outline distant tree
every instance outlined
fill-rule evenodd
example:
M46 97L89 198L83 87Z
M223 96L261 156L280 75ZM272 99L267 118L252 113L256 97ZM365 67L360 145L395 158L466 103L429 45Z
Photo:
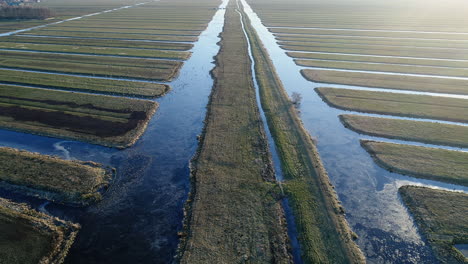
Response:
M301 104L302 100L302 96L301 94L297 92L293 92L291 95L291 101L293 105L297 108L299 108Z

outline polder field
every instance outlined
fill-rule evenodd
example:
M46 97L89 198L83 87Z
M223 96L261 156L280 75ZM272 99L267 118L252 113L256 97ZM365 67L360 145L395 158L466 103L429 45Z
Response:
M194 45L213 17L220 2L208 0L199 2L162 0L149 2L126 0L75 1L51 0L33 4L32 7L49 8L53 16L46 19L0 19L0 130L2 141L0 145L0 230L4 234L0 240L0 263L63 263L70 250L75 252L70 261L79 261L85 259L86 252L91 252L88 243L96 238L118 239L121 245L138 248L133 254L149 258L169 248L175 252L174 238L158 230L169 242L159 251L149 245L148 237L154 234L146 231L156 223L126 234L131 238L125 239L114 234L126 232L129 226L136 228L142 221L154 221L154 217L146 212L148 205L143 206L129 198L123 198L133 186L137 186L143 176L155 176L148 168L155 165L153 157L133 148L149 129L152 137L160 137L155 132L155 117L161 118L159 101L172 91L172 86L181 76L181 69L191 56ZM85 263L104 263L97 255L105 255L115 263L129 263L132 254L125 254L122 259L115 252L124 253L121 249L94 241L92 249L97 251ZM129 220L129 216L111 218L109 214L120 214L121 208L137 203L130 209L138 220ZM159 198L153 185L149 191L140 190L136 193L150 201ZM35 143L34 138L47 142L56 142L48 147ZM61 144L70 144L81 149L76 153ZM171 202L165 201L173 209L174 199L182 201L182 196L175 196ZM181 161L174 161L166 171L172 171ZM139 208L146 208L144 217L135 212ZM104 221L88 221L97 216L97 211ZM140 232L145 233L146 239L133 237ZM107 224L109 219L124 227ZM171 230L176 237L176 226L169 226ZM147 149L155 148L154 144L148 144ZM164 129L161 138L168 136ZM23 138L18 145L16 137ZM91 231L96 226L100 226L97 231ZM163 258L173 258L170 253ZM109 233L109 227L117 229ZM189 158L182 157L187 164ZM79 242L75 241L79 232Z
M468 25L466 21L468 6L465 2L455 0L442 3L437 1L287 1L248 0L251 7L268 33L262 33L265 39L272 37L274 43L266 42L277 55L280 49L284 55L278 56L278 65L292 59L295 66L284 70L286 78L300 74L308 82L301 91L305 101L301 105L302 118L307 127L309 120L312 133L318 133L319 151L330 157L329 168L325 157L325 166L331 173L332 182L336 183L339 197L352 207L349 217L353 229L362 231L364 223L358 219L370 218L357 215L370 212L360 196L355 202L350 202L350 188L359 189L356 181L342 178L362 176L370 180L369 185L377 184L375 199L382 199L382 208L390 205L389 197L395 197L392 209L410 206L409 218L422 230L421 235L436 252L435 257L443 263L467 263L457 245L466 243L466 227L457 226L450 231L458 235L457 239L436 233L432 225L450 225L445 222L468 217L468 203L462 199L459 207L449 212L427 212L430 203L436 204L451 203L444 200L444 192L432 197L433 187L446 189L446 196L457 195L451 192L456 190L466 194L467 139L468 129ZM372 262L383 263L374 242L366 243L367 236L384 237L383 233L377 234L375 228L358 234L365 237L358 244ZM388 220L401 226L403 215L396 210L384 213L397 220ZM362 166L339 165L336 158L342 156L349 163L359 160ZM400 187L403 185L425 185L426 188ZM390 253L386 257L388 261L402 261L403 253L399 258L391 260ZM378 226L385 221L380 219L369 225ZM416 196L418 201L411 205L409 197ZM396 247L395 238L391 238L390 248ZM428 258L419 262L430 263L437 260ZM301 81L296 79L296 86L301 86ZM328 138L328 142L321 142L321 138ZM403 204L399 193L404 194ZM394 230L394 235L404 237ZM342 127L351 130L341 132ZM382 227L385 232L392 228ZM338 122L325 120L335 118ZM348 167L342 170L335 167ZM340 141L348 141L347 145Z

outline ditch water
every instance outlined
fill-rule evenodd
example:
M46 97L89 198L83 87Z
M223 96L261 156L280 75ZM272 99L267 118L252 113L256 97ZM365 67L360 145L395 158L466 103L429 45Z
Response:
M116 167L118 172L111 186L100 203L83 209L65 207L9 193L0 193L2 197L8 198L18 201L26 201L34 207L51 214L81 224L82 228L65 263L171 263L176 252L178 241L177 232L182 228L183 208L190 187L189 176L189 163L198 146L197 136L201 133L207 105L213 82L210 72L214 67L213 58L219 50L217 43L224 24L224 9L219 9L192 49L192 56L185 63L177 79L170 83L172 90L165 96L155 100L161 105L141 139L132 147L124 150L119 150L78 142L8 131L0 129L0 146L6 146L73 159L96 161ZM224 8L228 1L224 0L220 7Z
M367 258L368 263L433 263L437 262L426 241L422 238L417 229L410 214L402 203L398 194L398 188L407 184L467 192L468 188L455 185L409 177L386 171L378 166L360 145L359 140L368 138L345 128L338 119L338 115L350 112L329 107L317 94L314 88L328 85L306 81L300 74L301 67L297 66L294 62L277 44L274 38L245 0L241 0L247 14L269 54L288 93L299 92L303 97L301 105L301 118L307 130L318 141L317 146L324 165L346 210L346 216L352 228L359 236L357 242ZM399 142L392 140L384 140L388 142Z

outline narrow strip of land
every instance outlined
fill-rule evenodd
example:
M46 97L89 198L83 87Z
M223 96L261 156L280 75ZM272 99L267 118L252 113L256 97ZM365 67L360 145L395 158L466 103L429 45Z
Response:
M287 242L287 234L280 200L280 190L275 181L267 144L257 106L247 47L247 41L243 33L239 15L235 10L236 1L230 1L226 10L224 30L221 36L220 51L216 58L216 67L213 72L215 83L211 97L203 136L200 145L199 153L194 163L193 182L189 212L187 219L189 227L187 236L181 247L181 263L291 263Z
M346 127L356 132L373 136L404 140L420 142L431 144L468 148L468 127L439 123L408 120L385 118L365 116L355 115L340 115L340 119L345 126Z
M380 166L390 171L406 175L433 180L468 186L468 153L464 152L433 148L381 142L362 140L361 144L369 153Z
M100 201L102 197L100 191L108 185L112 175L112 170L94 162L89 162L69 161L50 156L42 155L25 151L2 147L0 151L0 186L16 191L60 203L74 205L87 205L94 202Z
M464 80L424 77L397 75L393 75L374 73L350 72L327 70L308 69L300 71L304 77L313 82L353 85L358 86L383 88L399 90L409 90L427 92L442 93L468 95L468 81Z
M161 96L168 92L170 88L168 85L155 83L105 79L81 77L65 75L59 75L46 73L32 72L17 70L0 70L0 84L10 84L36 87L41 88L78 91L93 93L97 93L129 96L146 97L152 98Z
M330 182L327 174L322 164L317 150L307 131L303 127L296 110L285 91L272 62L260 39L244 14L246 29L248 34L255 63L255 72L259 85L262 105L280 157L284 176L286 180L283 185L293 209L300 240L303 262L308 263L364 263L364 257L354 241L352 233L343 215L343 209L339 203L337 196Z
M6 199L0 198L0 234L1 232L0 241L1 259L2 263L17 264L32 264L43 263L47 264L58 263L62 263L75 239L79 229L79 225L64 221L33 210L24 204L14 203Z
M79 94L70 92L21 87L5 85L0 85L0 128L55 137L85 141L106 146L123 148L133 145L143 133L147 124L157 108L157 103L151 101L86 94Z
M413 186L404 186L399 189L403 201L407 205L415 220L418 226L435 252L437 257L441 263L467 263L466 257L453 246L456 244L468 244L468 218L466 217L468 213L468 194Z
M358 90L331 88L317 88L315 89L325 102L334 107L346 110L352 110L362 112L411 117L418 118L423 118L468 123L468 100L421 95L400 94L396 93L380 92Z

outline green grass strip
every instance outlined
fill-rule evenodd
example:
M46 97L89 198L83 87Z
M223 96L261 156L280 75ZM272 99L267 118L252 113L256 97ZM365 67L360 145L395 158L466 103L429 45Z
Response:
M436 256L441 263L467 263L466 257L453 246L456 244L468 244L468 218L466 217L468 200L468 194L428 188L412 186L402 186L399 190L402 199L412 214L418 227L424 235L431 246L434 250Z
M442 93L468 95L468 81L464 80L438 78L432 77L406 76L400 75L393 75L377 73L349 72L330 70L307 69L301 71L302 74L307 80L322 83L340 84L370 87L385 88L399 90L407 90Z
M365 140L361 140L361 144L369 153L378 164L389 171L420 178L468 186L468 154L467 152L456 151L434 148L372 141Z
M102 200L100 189L108 185L112 176L112 170L104 168L101 164L90 162L69 161L50 156L44 155L2 147L0 150L0 180L18 186L19 191L60 203L78 205L86 205Z
M424 118L460 122L468 122L468 100L462 99L449 98L420 95L401 94L395 93L367 91L347 89L329 88L317 88L315 89L325 102L334 107L347 110L370 113L411 117L418 118Z
M385 118L354 115L340 115L341 122L348 128L359 133L373 136L404 140L420 142L431 144L468 148L468 127L464 126L452 125L440 123Z
M100 79L92 78L69 76L63 75L59 76L52 74L28 72L4 70L0 70L0 82L10 84L33 86L43 88L61 89L66 90L90 92L91 93L100 93L153 98L161 96L165 94L170 89L168 85L153 83L128 81Z

